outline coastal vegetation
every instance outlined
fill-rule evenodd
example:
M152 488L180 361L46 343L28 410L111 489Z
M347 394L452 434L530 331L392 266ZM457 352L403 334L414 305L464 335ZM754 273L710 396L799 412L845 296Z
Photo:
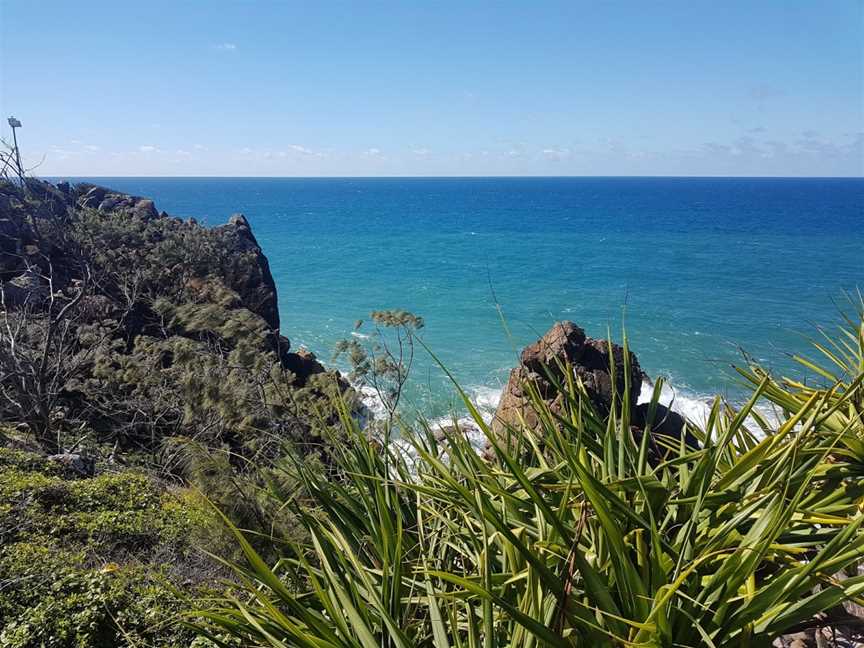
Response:
M194 548L203 544L224 552L233 552L223 527L213 517L208 502L197 492L160 482L143 470L106 470L95 476L81 476L74 469L33 452L0 448L0 643L3 647L153 645L182 648L194 641L194 633L176 624L176 617L193 601L213 594L212 586L223 573ZM171 583L184 587L185 595L176 591Z
M151 201L90 185L50 184L21 176L0 185L0 646L390 647L427 646L768 646L790 634L843 646L861 631L864 535L864 299L854 294L841 327L813 344L820 360L800 357L800 377L781 378L746 358L738 371L750 397L737 404L716 397L704 422L688 421L660 403L661 378L648 402L636 402L645 376L627 340L591 339L573 323L560 323L522 353L494 420L488 421L453 380L469 420L455 417L449 426L401 416L400 399L416 353L431 353L422 340L423 319L406 311L377 311L370 316L371 337L354 336L334 350L351 364L350 382L280 335L276 289L265 257L242 215L215 229L158 212ZM364 408L359 392L373 392L383 406L377 418Z
M266 261L242 215L215 229L158 213L151 201L88 185L52 184L21 176L0 183L0 448L3 452L0 485L0 646L188 645L191 634L176 623L182 600L217 584L225 571L200 551L203 546L225 555L213 504L244 528L262 532L255 546L266 555L275 555L266 535L292 537L301 527L268 496L262 486L292 488L275 470L290 455L320 466L326 458L321 436L339 420L330 402L340 390L353 403L348 384L279 334L277 296Z
M864 579L857 571L864 553L861 504L864 493L864 390L864 321L861 310L833 339L817 346L829 363L801 362L826 380L818 386L773 377L758 366L741 368L742 375L754 385L749 401L739 408L716 398L705 426L686 425L698 443L650 434L661 386L658 380L646 427L635 435L629 389L614 390L608 414L600 415L582 381L574 380L573 366L557 367L566 379L545 395L527 385L540 426L512 425L505 443L479 415L467 396L463 402L492 448L490 460L477 455L457 423L445 430L400 428L400 435L411 447L372 444L346 413L342 420L352 442L340 447L337 461L345 478L335 482L301 466L298 470L307 497L286 499L310 533L306 543L288 545L282 559L269 566L235 529L247 560L234 566L240 584L218 609L200 612L204 632L229 634L246 645L281 646L768 646L781 635L816 627L859 623L847 610L861 597ZM777 420L770 421L754 407L764 399L776 405ZM624 341L625 383L630 360Z

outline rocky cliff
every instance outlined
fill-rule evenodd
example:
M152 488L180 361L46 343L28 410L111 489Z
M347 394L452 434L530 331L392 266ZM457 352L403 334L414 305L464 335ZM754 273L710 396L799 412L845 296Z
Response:
M125 194L87 183L72 185L66 182L56 184L30 179L26 188L9 183L0 184L0 279L10 281L32 269L34 264L43 271L48 271L48 263L56 264L54 270L64 269L73 260L56 235L56 228L73 227L77 213L87 211L95 217L94 227L99 221L125 217L130 225L144 225L158 220L180 222L165 212L158 212L153 200ZM227 224L211 230L225 258L242 259L232 276L228 278L229 286L239 294L243 306L262 317L272 331L279 332L279 316L277 290L268 263L245 217L241 214L234 214ZM191 236L204 228L193 221L188 221ZM157 243L165 237L155 237L146 243ZM204 273L217 268L199 268L199 275ZM62 277L67 281L76 278L73 274ZM62 290L65 286L54 286Z
M0 292L3 316L16 323L0 339L0 417L25 423L55 449L58 418L98 430L97 435L157 439L196 430L214 442L242 446L248 435L276 434L306 441L310 421L319 417L307 400L325 400L332 388L346 389L337 374L329 374L310 352L291 352L288 338L281 335L277 291L267 260L245 217L236 213L225 225L211 228L158 211L153 201L91 184L48 183L31 178L25 185L0 182Z

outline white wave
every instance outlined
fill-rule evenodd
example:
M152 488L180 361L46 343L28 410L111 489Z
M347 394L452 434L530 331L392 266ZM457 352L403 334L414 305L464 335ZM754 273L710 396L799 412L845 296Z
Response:
M362 402L370 416L365 417L359 422L363 428L374 420L383 420L387 418L388 411L378 392L370 385L353 384L354 389L359 392ZM483 386L478 386L467 393L481 414L483 420L487 423L491 422L500 399L501 389ZM455 422L464 433L476 450L480 453L485 448L486 442L485 436L471 417L463 415L456 418ZM390 442L409 459L416 460L415 454L410 443L402 439L394 438ZM429 421L432 431L454 426L454 416L446 416Z
M703 427L707 424L713 401L713 395L699 393L664 381L659 398L660 403L678 413L695 425ZM430 424L433 430L452 427L455 423L478 453L482 453L487 445L486 437L474 420L463 411L431 420ZM466 386L466 392L486 425L492 422L503 392L503 386L480 385ZM361 386L357 388L361 393L363 402L374 418L379 419L387 417L387 410L376 391L371 386ZM755 408L770 425L776 426L781 418L770 404L760 403ZM651 400L655 386L646 380L641 387L638 403L645 403ZM411 460L417 460L409 442L397 438L391 442ZM761 430L752 415L745 422L748 428L757 433ZM733 403L734 407L742 403Z
M661 388L659 403L682 415L686 419L699 427L703 427L707 424L713 402L714 396L706 394L700 394L684 388L679 388L665 381ZM754 410L765 419L769 426L778 427L781 418L771 403L761 402L754 405ZM645 381L642 385L638 402L643 403L649 402L653 396L654 386L651 382ZM748 416L745 420L745 426L754 432L760 433L761 429L754 416ZM743 403L732 402L733 407L742 407Z
M686 389L680 389L665 381L661 390L659 402L697 424L705 424L711 409L712 397L707 395L702 395ZM494 415L503 393L503 386L477 385L467 387L466 392L486 423L490 423ZM646 381L642 385L638 402L642 403L650 401L654 389L653 384ZM452 418L446 420L452 423Z
M483 453L487 446L487 439L477 422L471 417L462 413L455 416L451 415L440 417L430 421L430 425L433 431L450 428L456 425L465 436L471 445L478 454ZM503 387L495 387L487 385L473 385L465 388L466 393L480 415L483 422L488 425L492 422L503 392Z
M385 404L376 390L371 385L363 385L352 383L352 387L360 394L360 398L369 415L364 417L360 422L360 426L364 427L373 420L386 418L388 413Z
M470 417L466 416L455 418L455 424L469 442L474 450L479 454L483 453L487 446L487 441L486 436L474 420ZM454 425L454 417L443 417L429 422L433 431L450 428ZM487 423L491 421L491 415L488 421L483 421Z
M659 398L660 403L678 413L697 426L704 427L707 423L715 396L701 393L664 381ZM503 392L503 387L498 386L478 385L470 387L466 391L485 422L491 423ZM781 418L775 408L770 403L760 402L754 408L765 420L769 425L777 427ZM648 403L653 396L654 385L646 380L641 387L638 403ZM467 417L461 417L456 420L467 429L474 429L478 432L477 443L485 445L485 440L472 420ZM746 418L745 424L754 432L758 432L760 428L753 416ZM445 417L434 422L438 425L452 425L453 419ZM739 407L744 403L732 402L732 406Z
M485 385L477 385L468 388L467 392L486 423L491 422L499 403L503 393L503 386L494 387Z
M712 397L677 388L665 381L661 388L659 403L673 410L695 424L702 426L707 422L711 409ZM650 402L654 391L654 385L648 381L644 381L641 387L638 404Z

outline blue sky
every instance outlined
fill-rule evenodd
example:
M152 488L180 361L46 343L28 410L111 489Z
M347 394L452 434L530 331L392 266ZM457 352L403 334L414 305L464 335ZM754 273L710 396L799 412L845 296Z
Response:
M0 110L22 120L21 141L28 160L44 175L856 175L864 175L864 3L860 0L725 2L285 2L158 2L41 2L37 0L0 0Z

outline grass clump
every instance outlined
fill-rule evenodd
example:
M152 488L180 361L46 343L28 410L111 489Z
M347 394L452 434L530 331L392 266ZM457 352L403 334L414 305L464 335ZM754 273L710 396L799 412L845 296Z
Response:
M704 427L687 426L699 446L662 439L662 454L649 448L650 428L637 435L631 425L628 389L606 416L594 410L583 385L574 377L556 386L560 406L554 412L534 389L533 406L542 422L540 433L518 424L510 432L515 442L503 447L466 397L464 402L491 444L492 461L478 456L458 427L434 432L427 426L400 431L413 457L370 440L343 410L343 425L351 443L340 445L336 454L341 479L332 480L299 464L296 469L310 501L285 500L307 528L309 541L294 543L275 564L265 563L239 530L236 534L246 560L233 566L242 584L214 610L197 613L197 629L207 637L230 636L247 646L455 647L530 646L767 646L782 633L831 623L844 602L862 602L864 578L856 571L864 556L864 423L861 405L864 400L864 316L848 322L838 338L847 372L820 371L825 383L818 386L776 379L756 366L741 370L754 383L749 401L739 408L716 398ZM754 407L766 399L778 405L778 422L768 422ZM658 383L651 408L656 406L662 384Z

